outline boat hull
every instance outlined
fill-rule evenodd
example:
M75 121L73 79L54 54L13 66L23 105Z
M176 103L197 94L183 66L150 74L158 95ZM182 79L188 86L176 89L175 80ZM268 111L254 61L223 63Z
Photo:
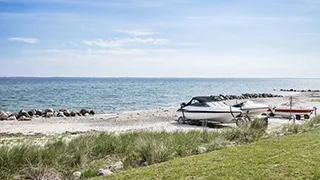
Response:
M214 121L224 123L229 123L234 121L235 117L239 116L242 112L236 111L231 113L230 111L193 111L183 110L183 113L182 113L185 119L190 120L203 120Z

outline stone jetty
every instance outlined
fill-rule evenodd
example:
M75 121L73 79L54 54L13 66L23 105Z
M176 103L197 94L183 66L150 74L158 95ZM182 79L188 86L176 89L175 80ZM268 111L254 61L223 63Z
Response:
M320 90L315 90L309 89L305 90L293 89L280 89L280 91L289 92L320 92Z
M94 115L96 111L92 110L82 109L79 111L70 111L66 109L61 109L58 111L53 110L55 109L49 108L44 110L36 109L32 109L28 111L21 109L18 113L14 113L2 111L0 111L0 121L7 120L29 121L31 121L33 117L34 118L44 117L48 118L53 117L66 117L85 116Z
M269 93L244 93L246 94L238 95L225 95L221 94L216 96L210 96L214 99L218 101L231 100L243 99L247 99L264 98L274 98L283 97L282 95L278 95Z

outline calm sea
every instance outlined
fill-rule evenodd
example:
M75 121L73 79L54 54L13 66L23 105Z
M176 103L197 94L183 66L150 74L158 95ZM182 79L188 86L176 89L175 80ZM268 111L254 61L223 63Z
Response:
M201 79L203 78L19 78L21 77L7 78L0 78L0 110L13 111L17 111L22 108L27 109L38 109L53 108L55 109L66 108L70 110L79 110L82 108L94 109L99 113L109 113L150 109L161 107L165 107L178 106L181 102L189 100L192 96L201 95L235 94L250 93L269 93L282 94L285 92L275 92L274 89L286 88L303 89L320 89L320 79L249 79L227 78Z

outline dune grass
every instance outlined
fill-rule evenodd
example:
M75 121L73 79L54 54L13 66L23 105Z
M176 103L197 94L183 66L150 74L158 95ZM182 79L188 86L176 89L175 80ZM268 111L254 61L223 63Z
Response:
M194 179L320 179L320 129L311 129L307 132L293 135L279 137L279 136L258 141L248 145L223 149L204 154L189 157L179 158L162 163L146 167L131 169L118 174L115 174L109 177L95 178L95 180L106 179Z
M49 172L57 173L64 179L71 179L73 171L81 171L84 179L95 177L98 169L107 165L111 162L120 161L124 162L125 170L131 171L132 167L150 165L164 162L182 157L223 149L230 146L248 144L259 140L267 135L265 131L266 127L259 121L255 120L250 123L240 128L227 128L221 131L200 131L178 132L131 132L120 134L96 133L80 135L67 142L62 138L50 138L49 142L42 146L31 143L21 143L0 146L0 179L9 179L18 175L19 177L36 179ZM320 117L316 117L301 125L287 125L283 127L281 134L291 134L310 131L320 122ZM30 142L30 136L27 141Z
M7 179L18 175L27 178L35 178L39 177L48 171L58 171L64 179L70 179L73 172L78 171L84 172L83 178L87 178L94 177L97 169L107 165L111 161L121 161L125 164L125 169L129 169L136 165L132 162L139 162L148 165L164 162L179 157L188 156L224 148L231 145L238 144L246 144L257 140L265 135L265 128L256 124L252 123L241 128L228 128L220 132L212 131L167 132L144 132L146 131L125 133L119 135L104 133L100 133L81 135L73 139L69 142L65 142L62 138L50 141L43 146L36 145L31 143L21 143L17 145L5 146L0 146L0 179Z

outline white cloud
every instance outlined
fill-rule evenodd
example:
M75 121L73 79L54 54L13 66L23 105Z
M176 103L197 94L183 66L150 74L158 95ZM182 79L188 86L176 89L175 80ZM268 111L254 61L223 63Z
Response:
M125 44L164 44L168 42L169 41L168 39L150 38L125 38L121 39L115 38L114 38L106 40L100 39L91 40L93 41L84 40L83 43L92 46L98 46L106 48L114 48L123 46Z
M102 39L95 39L97 40L87 41L89 40L84 40L83 43L87 45L93 46L97 46L111 48L120 47L121 45L121 43L116 41L106 41Z
M136 30L118 30L115 32L118 32L126 34L133 36L144 36L153 35L154 33L150 31Z
M34 38L30 38L16 37L11 37L13 38L8 38L9 41L18 41L27 43L34 44L38 43L38 39Z

